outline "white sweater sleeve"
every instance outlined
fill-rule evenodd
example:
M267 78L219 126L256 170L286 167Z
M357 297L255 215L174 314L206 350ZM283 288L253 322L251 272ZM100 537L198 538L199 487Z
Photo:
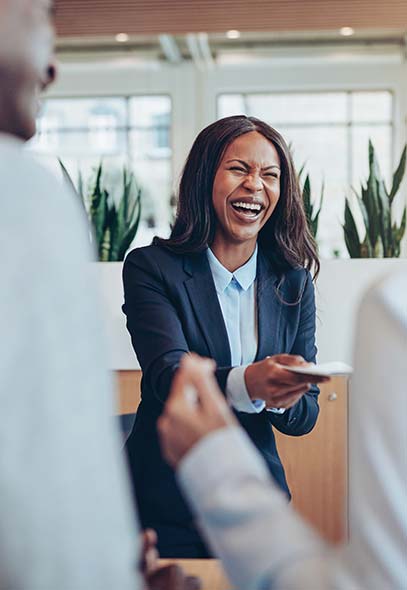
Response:
M309 587L315 590L327 588L326 549L315 534L295 513L270 478L265 464L252 445L247 436L239 427L219 430L200 441L184 459L179 467L178 476L181 486L195 513L201 528L215 552L221 559L232 582L240 590L302 590Z

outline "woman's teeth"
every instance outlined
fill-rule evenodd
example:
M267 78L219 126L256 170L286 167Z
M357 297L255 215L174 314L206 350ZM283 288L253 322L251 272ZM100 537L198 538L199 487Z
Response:
M235 208L238 212L240 209L241 213L243 209L245 214L257 215L261 210L262 208L260 204L251 203L239 202L234 202L236 203L232 203L233 208Z

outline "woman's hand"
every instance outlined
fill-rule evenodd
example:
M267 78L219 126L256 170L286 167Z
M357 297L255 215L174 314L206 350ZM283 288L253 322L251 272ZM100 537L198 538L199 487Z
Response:
M310 388L312 383L322 383L330 380L328 377L324 377L313 375L303 375L286 370L283 365L288 365L296 366L304 364L308 366L312 364L306 362L302 356L286 354L280 354L269 357L248 366L245 371L245 382L249 395L252 400L259 399L265 401L266 407L273 408L289 408L296 404L299 400Z

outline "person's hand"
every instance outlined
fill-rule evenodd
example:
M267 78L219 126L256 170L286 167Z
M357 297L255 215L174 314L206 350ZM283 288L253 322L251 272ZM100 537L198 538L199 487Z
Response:
M185 575L181 567L177 565L166 565L160 567L158 561L159 555L156 548L157 536L154 530L150 529L146 529L142 534L142 547L140 565L140 569L144 577L146 586L146 590L200 590L201 586L199 578Z
M141 542L142 546L140 560L139 568L146 579L149 575L157 570L158 566L158 561L159 555L156 547L157 541L157 536L156 532L152 529L145 529L141 535Z
M296 404L299 400L310 388L312 383L322 383L329 381L329 377L324 377L313 375L303 375L286 370L283 365L291 366L305 365L309 366L313 363L307 363L302 356L286 354L278 354L252 364L246 368L244 376L247 389L251 400L260 399L265 401L267 407L278 408L289 408Z
M185 454L200 440L212 431L236 424L236 421L220 391L213 373L215 366L213 361L201 358L193 354L188 354L183 357L181 364L174 378L170 394L163 413L158 422L158 429L164 456L171 465L176 466Z
M175 564L167 565L159 568L153 573L148 576L146 590L200 590L202 586L200 579L194 576L186 576L181 567Z

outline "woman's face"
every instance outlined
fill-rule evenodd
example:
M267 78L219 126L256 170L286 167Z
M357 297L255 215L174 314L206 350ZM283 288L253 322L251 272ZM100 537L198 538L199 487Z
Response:
M215 240L228 244L255 243L260 230L268 220L274 211L280 195L280 178L281 172L279 155L273 144L257 131L253 131L240 136L230 144L226 150L215 175L212 198L217 220Z

